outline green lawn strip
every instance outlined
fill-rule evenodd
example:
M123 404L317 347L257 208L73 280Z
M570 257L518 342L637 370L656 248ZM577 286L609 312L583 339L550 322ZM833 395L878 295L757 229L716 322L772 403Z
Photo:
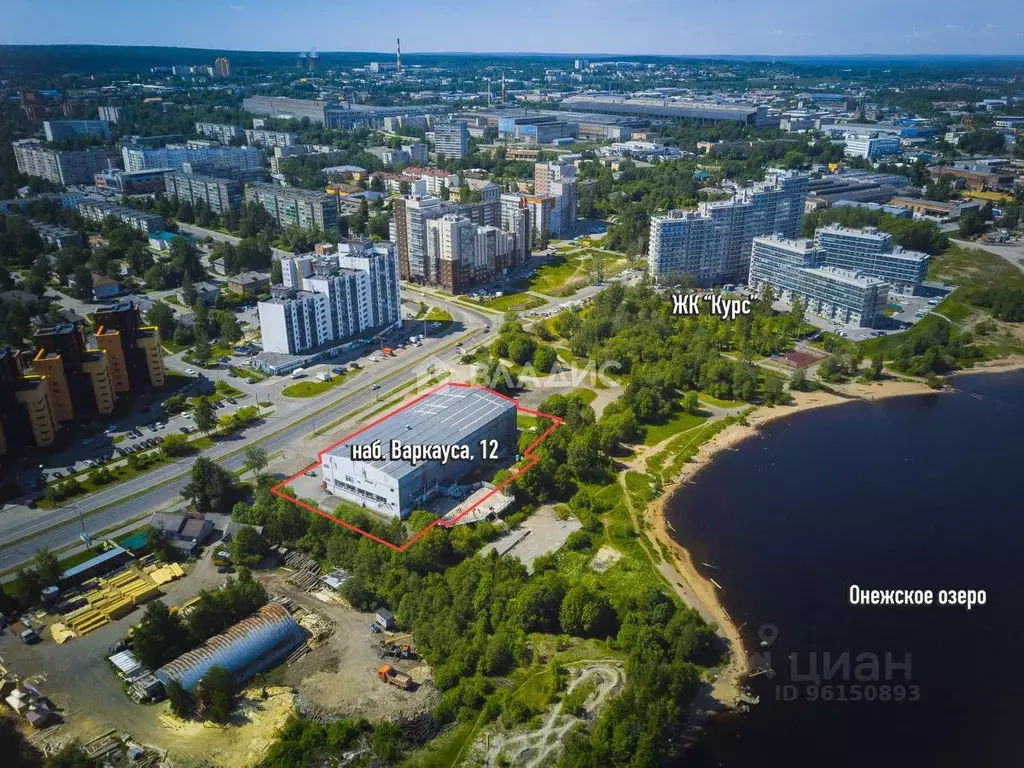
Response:
M319 379L312 379L303 381L290 385L282 390L282 395L294 398L307 398L317 396L326 392L329 390L342 384L350 376L347 374L331 374L331 378L327 381L323 381Z
M597 393L592 390L584 388L578 388L573 391L573 393L582 399L588 405L592 403L597 397Z
M501 312L510 311L524 312L544 305L546 301L539 297L524 293L510 293L497 298L482 300L478 303L480 307L487 307Z
M691 414L678 407L664 424L646 424L646 437L645 442L650 445L656 445L673 436L699 426L704 423L707 417Z
M699 393L699 400L705 403L722 408L733 408L738 407L744 404L742 401L728 400L717 398L706 393Z
M438 322L442 324L449 324L454 321L451 313L439 307L431 306L424 319L429 322Z

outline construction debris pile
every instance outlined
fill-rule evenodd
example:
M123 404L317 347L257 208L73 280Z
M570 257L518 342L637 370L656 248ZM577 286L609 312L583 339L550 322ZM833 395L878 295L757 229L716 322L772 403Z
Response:
M277 547L285 567L294 571L288 578L289 582L299 589L309 591L319 586L320 582L320 565L312 558L303 552L296 550L289 550L283 547Z
M57 721L57 715L51 702L34 686L22 681L18 676L11 677L5 674L0 679L0 698L14 713L23 718L34 728L44 728Z

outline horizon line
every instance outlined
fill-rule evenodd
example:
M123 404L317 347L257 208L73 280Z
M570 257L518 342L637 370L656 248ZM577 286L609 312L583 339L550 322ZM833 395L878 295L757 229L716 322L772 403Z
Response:
M869 52L863 53L664 53L658 52L646 53L582 51L403 51L403 56L453 56L582 57L618 58L622 57L684 59L838 59L883 58L898 60L975 58L984 59L1024 59L1024 53L935 52L914 54ZM61 48L84 47L111 49L140 49L198 51L210 53L238 53L292 55L307 53L310 49L293 50L273 49L209 48L183 45L131 45L81 42L83 43L0 43L0 50L12 48ZM332 55L392 57L395 51L316 50L320 56Z

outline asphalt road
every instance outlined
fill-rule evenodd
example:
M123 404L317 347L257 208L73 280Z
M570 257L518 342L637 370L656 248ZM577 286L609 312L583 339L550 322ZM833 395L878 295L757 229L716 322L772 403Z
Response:
M318 425L323 426L374 402L378 396L416 379L420 364L432 360L452 363L457 356L453 348L442 352L437 351L460 337L467 346L481 333L483 326L493 323L496 317L430 297L431 303L445 307L457 321L446 335L428 339L422 348L411 347L400 357L378 365L368 364L339 391L306 401L307 406L293 412L282 429L282 419L272 416L237 440L227 440L204 452L203 457L218 460L226 469L235 470L243 466L245 454L238 449L257 444L270 455L309 435ZM75 543L80 533L79 510L85 515L85 531L95 532L116 526L180 497L195 457L188 457L82 499L76 506L50 510L35 510L32 514L0 515L0 533L5 543L0 543L0 571L27 561L42 547L54 549ZM391 374L382 365L405 369ZM333 400L321 414L309 415ZM370 391L371 383L380 383L380 390ZM363 387L367 390L354 395L350 393ZM237 455L224 459L225 455L239 450Z

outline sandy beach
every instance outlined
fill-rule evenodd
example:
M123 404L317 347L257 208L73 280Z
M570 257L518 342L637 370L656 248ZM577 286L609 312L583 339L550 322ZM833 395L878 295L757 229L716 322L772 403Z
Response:
M880 382L830 385L834 392L792 392L793 402L787 406L760 407L746 417L745 424L732 424L702 446L693 460L685 464L679 475L648 508L648 517L653 529L653 536L673 553L673 565L704 609L718 625L718 632L730 645L730 660L715 680L711 693L712 702L698 702L695 715L699 717L715 709L732 709L742 704L745 678L748 672L747 655L740 632L719 598L718 588L698 572L687 549L676 541L666 519L666 508L682 485L691 480L722 451L728 449L757 434L760 428L767 424L803 411L855 402L870 402L895 397L918 395L942 396L943 392L932 389L922 382L896 379L888 379ZM1001 373L1024 370L1024 356L1015 356L974 366L968 373ZM955 390L955 383L946 392Z

